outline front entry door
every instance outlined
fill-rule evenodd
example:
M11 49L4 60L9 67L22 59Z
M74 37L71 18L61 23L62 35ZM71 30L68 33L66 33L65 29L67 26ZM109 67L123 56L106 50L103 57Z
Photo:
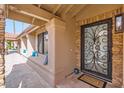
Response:
M112 36L111 38L112 32L112 21L111 19L108 19L104 20L97 22L86 25L81 26L81 69L83 72L91 75L101 79L107 81L111 82L112 78L112 56L111 58L112 52L111 54L112 48Z

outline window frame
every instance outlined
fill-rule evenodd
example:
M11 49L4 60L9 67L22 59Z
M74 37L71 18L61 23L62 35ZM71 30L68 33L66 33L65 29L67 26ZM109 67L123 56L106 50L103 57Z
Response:
M81 53L80 51L81 56L80 63L81 61L81 66L80 67L82 72L93 76L97 78L101 79L105 81L112 82L112 18L108 18L108 19L101 20L99 21L84 25L81 26L81 44L80 42L81 46ZM108 62L107 60L108 64L108 68L107 71L108 69L108 74L106 75L100 73L85 69L84 64L84 55L85 57L84 48L84 43L85 45L84 40L85 38L84 37L85 33L84 35L84 29L87 27L89 27L97 25L104 24L104 23L108 24L108 42L107 40L108 44L108 51L109 49L108 54Z
M37 36L37 40L38 44L37 43L38 53L42 54L46 54L44 53L45 49L44 42L44 37L47 33L48 34L47 30L46 32L39 33ZM42 42L42 47L41 52L39 47L40 45L39 41L42 40L41 44ZM40 35L41 35L41 39L39 40Z

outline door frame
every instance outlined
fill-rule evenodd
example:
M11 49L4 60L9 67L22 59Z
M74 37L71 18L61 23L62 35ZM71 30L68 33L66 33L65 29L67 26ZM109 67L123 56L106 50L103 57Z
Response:
M82 72L86 74L88 74L100 79L104 81L112 82L112 18L108 18L108 19L97 21L89 24L83 25L81 27L81 53L80 53L81 55L80 60L81 64L81 68L80 66ZM108 58L107 56L108 62L107 60L108 64L107 63L108 67L107 71L108 75L103 74L89 70L85 69L84 66L84 59L83 61L84 57L84 54L85 56L84 51L84 34L85 36L84 31L85 28L97 25L105 24L106 22L108 25L108 37L107 35L108 39Z

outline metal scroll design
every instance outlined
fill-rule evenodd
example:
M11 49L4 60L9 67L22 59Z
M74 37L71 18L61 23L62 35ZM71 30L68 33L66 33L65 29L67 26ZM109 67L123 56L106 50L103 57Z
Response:
M108 53L107 55L108 51L108 47L107 47L108 45L107 40L108 42L107 34L108 36L107 30L108 24L102 24L100 25L92 26L85 28L84 43L84 65L85 69L100 73L105 75L109 74L107 72L107 63L108 57L107 59Z

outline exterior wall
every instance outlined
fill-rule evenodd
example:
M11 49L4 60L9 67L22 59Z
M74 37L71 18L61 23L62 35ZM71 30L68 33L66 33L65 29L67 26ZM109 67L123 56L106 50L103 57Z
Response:
M65 23L57 19L53 19L54 23L55 33L54 42L55 40L55 48L54 46L55 50L54 53L55 51L55 64L54 62L55 68L55 84L57 84L65 78L66 73L67 74L66 70L67 72L67 62L68 64L67 59L68 56L67 55L68 51L66 45L66 28Z
M35 51L35 46L36 48L35 41L35 34L27 34L26 38L27 36L27 52L28 56L31 56L33 51Z
M38 34L42 33L43 32L48 31L48 65L45 66L41 64L38 63L40 62L35 62L40 66L46 69L42 69L41 67L42 72L47 72L44 74L45 73L40 73L45 75L42 77L48 77L44 79L52 86L50 87L55 87L55 85L64 79L66 75L71 73L72 71L71 63L68 62L73 62L73 60L70 61L70 57L67 56L70 55L71 57L71 53L72 49L70 49L70 41L72 44L72 41L69 36L70 36L70 32L68 33L66 33L66 26L64 22L58 19L54 18L46 24L46 26L34 31L35 33L35 35L27 34L27 50L31 52L32 51L31 42L35 44L35 48L33 49L39 50L37 49L38 43ZM39 56L41 57L41 61L44 57L44 55L43 54L39 54ZM68 23L68 24L72 25L71 24L72 21ZM70 28L72 27L72 30L74 26L72 26L68 28ZM32 37L33 35L33 39ZM29 40L30 38L30 42Z
M66 40L65 39L65 44L64 45L66 49L66 53L65 51L66 57L66 72L67 74L65 75L68 75L73 72L73 71L76 66L76 59L75 55L76 57L75 50L75 38L76 24L75 18L70 18L70 15L66 15L64 18L66 25L66 29L65 36L64 36Z
M112 78L112 83L110 83L110 86L115 87L122 87L123 75L123 34L121 33L116 34L115 31L114 21L114 17L113 16L112 35L112 45L113 43L112 48L112 76L113 80ZM81 22L79 20L81 20L92 17L102 14L109 12L111 10L119 8L122 5L92 5L90 6L79 14L76 19L79 21L77 22ZM77 61L77 66L80 67L80 28L81 24L83 23L80 23L80 26L78 23L77 25L77 29L75 35L76 42L75 40L76 48L76 52L75 50L77 57L76 55ZM98 18L97 16L96 18Z
M22 52L20 51L21 49L21 40L19 38L17 41L17 52L20 53Z
M14 45L14 49L17 49L18 43L18 41L13 41Z
M21 41L20 46L21 44L20 49L21 54L23 50L26 49L27 51L26 57L27 55L28 57L31 56L33 51L38 51L37 47L38 45L37 38L39 33L42 33L44 30L42 28L38 28L40 29L37 29L33 32L25 34L25 36L21 37L20 41L20 43Z
M27 49L27 38L25 37L21 37L20 41L21 39L21 44L20 53L24 54L23 51Z
M51 20L50 22L46 24L46 27L45 27L48 32L48 40L49 38L48 43L48 65L50 66L49 70L50 69L52 77L51 79L53 87L55 87L55 33L54 20Z
M64 25L57 23L56 24L57 29L56 42L59 46L58 49L59 51L56 52L57 56L58 60L56 64L57 64L56 71L57 71L56 73L57 77L56 78L56 82L57 84L61 81L65 79L67 76L71 74L76 66L75 47L75 40L74 36L75 38L76 24L75 24L76 22L74 17L73 19L69 16L71 15L67 15L63 16L63 19L65 23ZM61 29L57 27L61 27L62 29L62 27L64 28L59 31L57 30ZM57 52L59 53L58 55ZM61 58L61 62L60 60Z
M0 9L2 9L3 11L1 12L0 13L0 87L4 87L5 85L5 71L4 60L5 62L4 57L4 42L3 44L5 36L4 35L4 28L5 30L4 26L5 27L4 23L5 19L4 21L4 15L2 14L4 14L4 5L0 5Z
M47 24L46 28L48 32L48 39L49 37L48 43L49 41L48 46L49 44L48 49L48 57L49 63L51 66L51 71L56 75L54 75L54 79L55 85L59 83L63 80L64 80L67 75L71 73L72 73L73 70L75 66L75 59L74 42L74 33L76 29L75 28L75 20L71 20L68 15L65 19L66 21L64 22L56 18L54 18L50 21L51 22Z
M54 36L53 38L54 28L52 27L51 29L51 25L55 24L54 23L50 21L46 27L47 28L43 27L42 27L30 33L28 33L24 36L23 37L22 39L21 37L21 49L26 49L26 42L24 41L27 41L27 52L25 55L23 52L23 55L27 57L33 61L33 63L31 62L27 62L27 64L29 64L38 74L42 76L43 79L44 77L44 79L51 87L55 87L55 72L54 74L55 70L54 69L55 61L53 61L54 57L53 58L54 54L53 56L54 51L54 47L52 47L52 43L56 41L53 40ZM31 56L33 50L34 52L34 50L38 51L37 47L38 45L38 34L43 33L41 32L46 32L44 31L48 31L48 36L49 40L48 41L50 46L48 46L48 54L49 52L48 57L49 55L48 61L49 61L47 65L43 65L44 56L46 55L43 54L38 54L38 56L34 57Z

